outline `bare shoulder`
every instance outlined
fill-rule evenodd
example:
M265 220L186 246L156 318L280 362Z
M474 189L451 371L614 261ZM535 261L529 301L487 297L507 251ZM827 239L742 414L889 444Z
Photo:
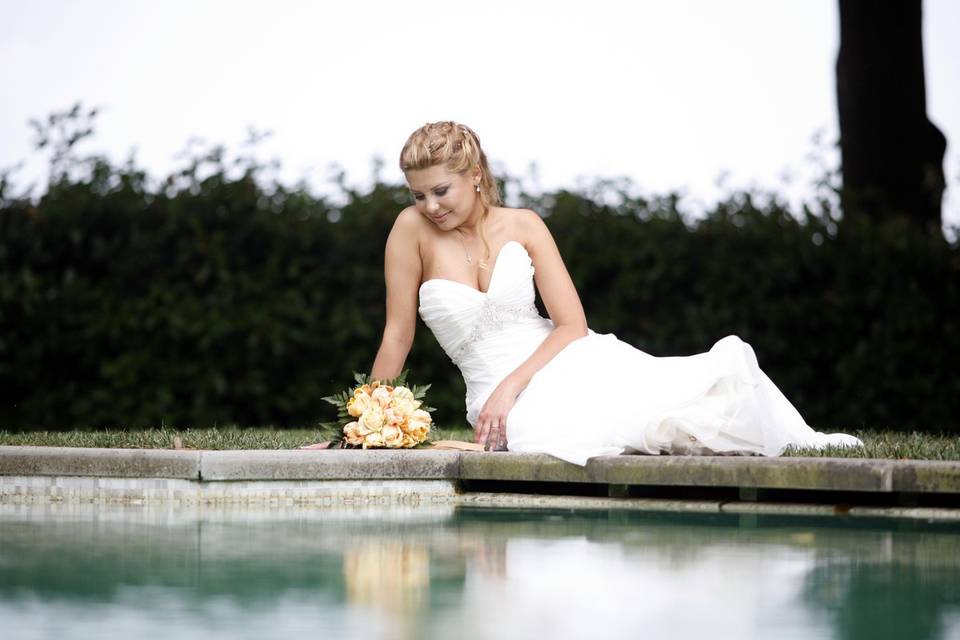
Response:
M509 209L511 224L511 235L522 242L532 255L536 253L542 248L554 245L552 236L543 219L537 212L529 209Z
M511 237L521 241L525 245L531 242L536 242L545 236L550 234L540 215L534 211L529 209L521 209L503 208L504 219L509 221L509 234Z
M388 245L399 243L405 245L420 244L425 232L429 231L426 227L424 217L417 212L415 207L411 206L402 210L396 217L387 241Z
M425 226L425 221L422 215L418 212L414 206L408 206L398 214L392 229L405 233L419 234Z

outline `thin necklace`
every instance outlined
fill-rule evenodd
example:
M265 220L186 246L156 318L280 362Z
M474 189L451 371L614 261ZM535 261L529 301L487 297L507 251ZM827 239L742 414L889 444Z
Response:
M466 262L469 264L472 264L473 260L465 242L462 232L457 227L456 229L457 233L464 250L466 258Z
M473 259L468 249L463 235L459 228L455 228L458 234L458 236L464 249L467 264L473 264ZM478 264L479 269L487 270L488 266L485 261L481 260Z

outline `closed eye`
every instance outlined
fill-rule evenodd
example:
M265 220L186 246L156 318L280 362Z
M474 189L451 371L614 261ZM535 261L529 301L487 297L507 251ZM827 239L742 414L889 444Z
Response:
M450 185L445 185L445 186L434 189L433 192L437 197L441 197L445 195L448 191ZM421 200L425 197L421 192L411 192L415 200Z

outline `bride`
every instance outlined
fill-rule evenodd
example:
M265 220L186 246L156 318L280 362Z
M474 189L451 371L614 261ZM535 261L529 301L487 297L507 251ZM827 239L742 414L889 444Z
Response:
M734 336L726 336L705 353L684 357L653 357L609 335L590 331L576 290L549 230L536 212L502 207L497 187L476 133L460 123L440 122L425 125L410 135L400 154L400 166L416 203L399 213L385 247L386 323L371 375L386 380L399 374L413 342L417 311L465 377L467 420L475 429L475 440L490 449L547 453L582 466L592 456L626 453L718 454L723 453L778 455L788 446L861 445L853 436L815 432L758 366L752 348ZM534 282L550 319L540 317L534 303Z

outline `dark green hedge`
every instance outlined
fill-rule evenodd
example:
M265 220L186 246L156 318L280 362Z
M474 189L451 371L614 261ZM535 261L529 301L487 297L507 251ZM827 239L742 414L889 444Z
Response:
M100 159L75 178L62 173L37 202L0 193L0 429L66 429L79 427L204 426L218 424L303 426L331 416L321 397L351 382L351 371L367 370L375 354L383 321L382 247L394 216L409 200L403 187L381 184L361 192L344 189L337 202L262 182L253 168L235 176L218 163L201 179L196 166L155 186L137 169L112 167ZM656 356L700 352L732 332L753 344L763 367L813 425L851 429L862 426L960 431L960 248L899 220L879 226L862 221L833 222L828 214L794 216L776 202L758 205L748 193L731 196L693 224L684 221L674 198L625 198L615 207L583 194L560 192L524 199L546 216L581 293L592 329L613 333ZM422 324L409 364L417 381L435 383L431 398L441 425L463 421L463 382Z

